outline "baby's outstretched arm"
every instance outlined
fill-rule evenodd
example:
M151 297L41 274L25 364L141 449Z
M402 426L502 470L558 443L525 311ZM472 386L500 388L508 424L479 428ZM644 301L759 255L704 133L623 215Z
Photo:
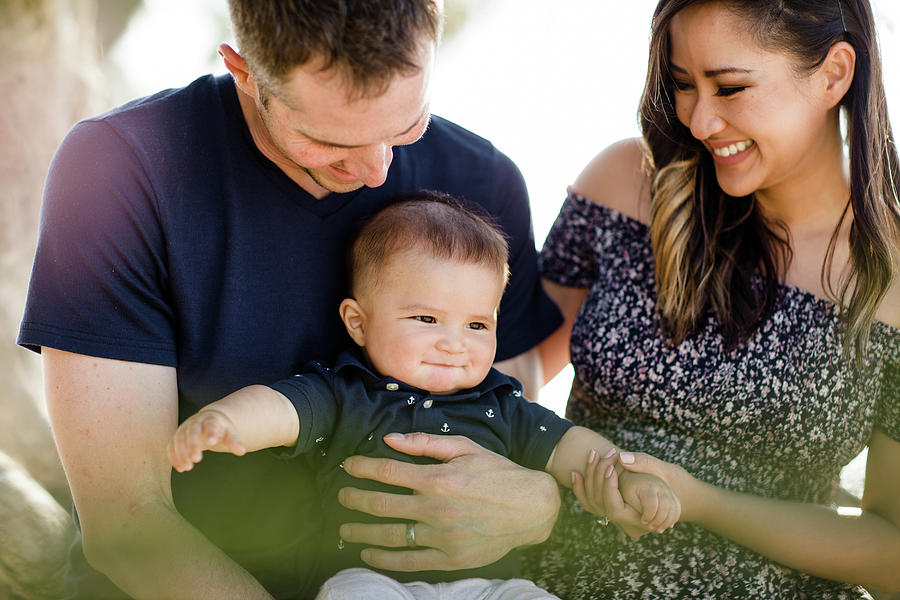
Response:
M644 478L634 478L635 474L616 467L617 450L612 443L599 434L586 428L576 426L569 429L560 441L548 462L547 469L561 484L571 487L585 509L604 517L611 513L624 511L632 515L619 524L631 537L637 537L651 531L661 532L670 527L679 519L681 510L678 498L664 481L656 477ZM606 506L612 503L622 506Z
M284 395L267 386L255 385L243 388L221 399L206 406L183 422L175 432L168 446L168 453L171 464L179 472L189 471L201 459L203 451L230 452L239 456L259 449L296 444L299 431L299 420L296 410Z

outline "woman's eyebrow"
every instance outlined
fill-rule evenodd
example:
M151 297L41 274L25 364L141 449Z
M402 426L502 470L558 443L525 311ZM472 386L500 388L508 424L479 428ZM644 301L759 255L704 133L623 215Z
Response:
M728 66L704 71L704 76L710 78L726 74L751 74L755 72L750 69ZM670 64L670 70L682 74L687 74L686 70L674 64Z

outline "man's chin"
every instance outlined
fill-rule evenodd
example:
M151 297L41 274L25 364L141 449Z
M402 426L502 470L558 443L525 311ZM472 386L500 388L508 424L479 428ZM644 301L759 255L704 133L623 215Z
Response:
M312 178L314 182L322 188L330 192L337 193L346 193L351 192L363 187L362 181L344 182L340 182L326 176L315 170L305 169L306 173Z

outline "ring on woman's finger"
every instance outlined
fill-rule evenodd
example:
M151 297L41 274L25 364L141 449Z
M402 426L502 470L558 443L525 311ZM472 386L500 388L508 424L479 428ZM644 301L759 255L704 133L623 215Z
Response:
M415 523L406 523L406 542L408 547L415 547L416 545L415 527Z
M606 526L609 524L609 520L607 516L604 516L596 520L596 523L602 526Z

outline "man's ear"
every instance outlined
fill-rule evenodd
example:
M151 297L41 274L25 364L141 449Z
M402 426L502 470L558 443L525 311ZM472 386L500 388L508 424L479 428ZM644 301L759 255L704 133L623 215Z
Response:
M344 323L348 333L357 345L361 347L365 347L365 314L361 306L355 299L349 298L345 298L341 303L339 309L341 318Z
M820 68L820 72L824 78L825 90L824 88L825 98L829 109L840 103L852 84L855 70L856 52L852 45L844 41L839 41L832 45Z
M242 91L253 98L257 98L258 88L255 80L250 73L247 65L244 59L228 44L223 43L218 46L218 53L222 58L226 68L232 75L236 85Z

